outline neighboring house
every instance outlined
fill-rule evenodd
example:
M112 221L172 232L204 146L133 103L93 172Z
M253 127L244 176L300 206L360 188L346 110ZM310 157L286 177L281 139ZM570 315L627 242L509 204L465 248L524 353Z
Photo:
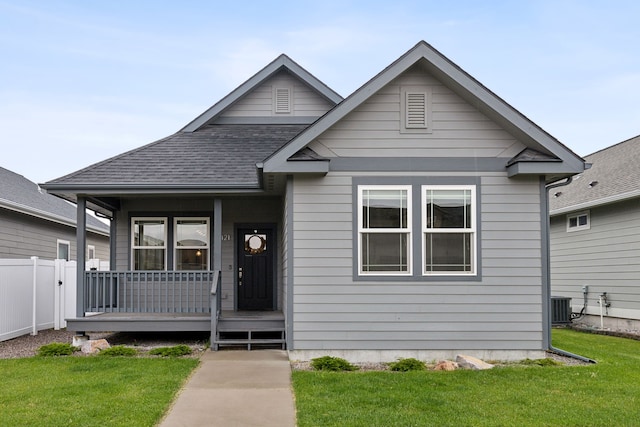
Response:
M552 294L570 298L576 322L622 330L637 330L640 326L640 135L630 139L587 156L585 160L592 164L591 168L574 177L569 185L556 188L550 192L551 238L551 256Z
M353 360L394 360L399 356L427 359L456 356L457 351L494 359L538 357L550 346L546 185L583 171L585 162L426 43L422 41L344 100L284 54L175 134L45 184L49 192L112 217L115 252L111 272L77 272L87 287L79 287L78 301L86 301L68 327L75 331L132 330L211 330L213 349L226 344L282 342L296 360L336 353ZM105 314L85 317L86 311Z
M70 203L48 194L34 183L22 176L0 167L0 258L18 259L36 256L42 259L59 259L76 260L76 207ZM87 226L88 236L86 241L87 247L85 251L86 259L97 258L105 261L109 261L109 226L93 217L87 216Z

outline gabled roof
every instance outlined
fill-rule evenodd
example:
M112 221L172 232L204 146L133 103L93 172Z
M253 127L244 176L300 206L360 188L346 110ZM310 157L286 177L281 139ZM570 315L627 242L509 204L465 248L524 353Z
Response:
M75 206L59 198L53 196L43 191L34 183L22 176L6 169L0 167L0 208L3 208L49 221L74 227L76 226L77 210ZM90 231L105 235L109 235L109 226L91 216L87 216L87 226Z
M287 165L287 161L298 152L389 83L416 63L421 62L432 75L488 117L500 125L528 147L547 156L554 161L546 162L536 161L532 163L524 160L512 162L508 170L510 176L522 173L542 174L547 175L547 180L552 181L584 171L584 161L578 156L480 83L427 43L422 41L369 81L268 159L262 164L266 173L291 172L291 165Z
M285 70L293 75L312 88L320 95L324 97L334 105L342 101L343 98L291 59L285 53L281 55L221 100L203 113L184 127L181 131L186 132L192 132L198 129L203 125L212 121L231 106L238 101L263 82L281 70Z
M556 188L550 194L550 215L556 215L581 210L634 198L640 197L640 135L599 151L585 157L586 161L592 164L591 168L576 176L569 185Z

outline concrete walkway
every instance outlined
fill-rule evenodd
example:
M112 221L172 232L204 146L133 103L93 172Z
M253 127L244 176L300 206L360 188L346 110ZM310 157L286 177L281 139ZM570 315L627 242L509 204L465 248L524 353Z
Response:
M176 401L159 427L242 426L259 426L296 427L295 408L291 383L291 369L287 353L281 350L261 350L247 351L225 350L223 351L208 351L201 357L201 363L178 396Z

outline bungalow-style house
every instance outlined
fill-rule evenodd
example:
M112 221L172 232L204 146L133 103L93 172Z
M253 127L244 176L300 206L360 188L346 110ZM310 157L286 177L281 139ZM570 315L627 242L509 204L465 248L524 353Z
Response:
M0 167L0 259L27 259L34 256L44 259L76 259L76 207L66 201L48 194L35 183L20 175L4 168ZM91 216L87 216L86 229L87 234L85 254L86 259L93 258L109 260L109 226Z
M584 157L586 161L593 164L591 168L574 177L570 184L550 191L551 240L551 283L553 295L570 298L573 315L573 322L616 330L639 330L640 324L640 135Z
M279 343L297 360L332 354L354 360L394 360L398 357L438 358L464 351L477 357L509 359L541 356L550 346L548 270L547 185L584 171L584 161L426 43L420 42L344 100L284 54L173 135L45 184L47 191L111 217L113 260L111 272L78 272L79 288L77 318L68 320L69 329L81 332L111 330L211 330L213 350L225 345Z

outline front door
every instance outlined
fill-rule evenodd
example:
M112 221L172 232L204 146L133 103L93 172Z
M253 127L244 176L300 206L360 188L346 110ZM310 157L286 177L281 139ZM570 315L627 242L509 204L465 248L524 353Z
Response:
M274 310L274 256L275 252L274 229L273 225L248 228L238 228L237 233L238 262L237 281L237 310Z

